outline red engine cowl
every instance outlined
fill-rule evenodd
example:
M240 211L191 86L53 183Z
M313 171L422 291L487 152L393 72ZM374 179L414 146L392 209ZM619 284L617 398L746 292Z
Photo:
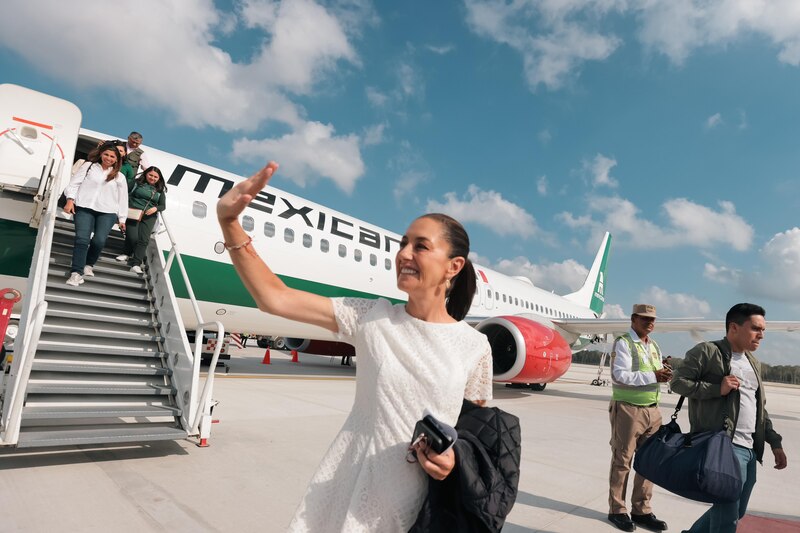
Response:
M475 328L487 336L492 350L494 377L495 381L522 383L546 383L554 381L565 373L571 364L572 352L569 345L557 331L533 320L517 316L500 316L486 319Z
M355 349L352 345L344 343L332 341L326 341L284 337L285 345L285 349L290 350L296 350L299 352L321 355L342 356L355 356Z

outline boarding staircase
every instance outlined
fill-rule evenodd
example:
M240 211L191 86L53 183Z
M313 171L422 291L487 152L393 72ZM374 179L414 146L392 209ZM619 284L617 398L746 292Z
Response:
M182 408L176 398L178 390L173 382L173 372L165 349L158 309L152 291L153 280L147 269L143 275L131 272L128 266L115 260L114 256L122 253L122 235L115 231L95 267L95 274L78 287L67 286L65 281L69 274L74 237L73 223L59 220L55 224L44 299L48 304L29 378L17 447L24 447L186 438L187 433L180 422Z
M78 287L66 286L74 240L74 223L59 214L58 199L68 180L67 170L72 157L50 130L51 145L36 146L37 138L18 136L0 147L21 160L8 165L9 155L0 164L0 206L10 211L2 216L23 227L27 223L36 236L12 362L0 376L0 446L33 447L108 444L182 439L199 436L201 446L207 443L210 431L214 373L222 345L218 342L204 381L200 379L202 342L190 348L169 272L181 278L189 294L195 338L201 340L205 329L215 330L219 339L225 335L220 321L204 322L176 243L167 223L159 214L159 228L147 248L143 275L131 272L128 266L115 260L122 250L122 234L113 230L91 277ZM30 95L15 87L0 86L28 106L22 112L31 113L45 104L65 108L64 103L37 93ZM28 167L41 170L41 174L26 173Z

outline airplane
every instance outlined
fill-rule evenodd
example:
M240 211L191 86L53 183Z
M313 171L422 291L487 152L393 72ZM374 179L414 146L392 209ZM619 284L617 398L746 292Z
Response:
M629 319L603 319L611 235L605 234L583 285L575 292L561 296L537 287L527 278L509 276L475 263L477 289L467 320L488 337L492 349L495 382L527 384L536 391L563 375L571 365L572 353L602 339L604 335L628 331ZM245 231L253 235L253 246L288 286L331 297L345 296L385 298L394 303L405 302L405 294L397 289L394 259L401 235L269 185L256 196L240 218ZM177 242L202 315L220 320L228 331L243 331L259 335L283 335L287 348L314 354L347 355L353 347L335 341L331 331L260 312L238 277L225 250L215 214L216 201L243 177L148 146L144 147L150 162L160 168L168 183L167 208L163 215ZM21 148L49 150L61 166L69 169L74 159L83 157L101 141L118 137L82 128L76 137L65 132L54 142L55 128L40 117L14 117L10 125L0 125L0 153L6 190L31 188L30 178L22 177L13 184L7 161L20 156ZM29 210L9 195L0 195L0 229L8 245L6 255L0 255L0 285L24 290L36 233ZM178 269L173 266L170 275L186 329L195 327L188 290ZM658 331L723 331L722 321L658 320ZM171 247L168 235L158 230L153 240L165 252ZM800 323L785 323L783 329L800 329Z

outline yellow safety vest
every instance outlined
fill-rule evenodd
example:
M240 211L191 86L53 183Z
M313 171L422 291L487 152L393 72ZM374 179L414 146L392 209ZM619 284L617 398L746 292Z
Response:
M632 372L653 372L662 368L662 361L660 349L655 341L650 338L649 345L650 355L646 354L644 343L635 343L628 333L614 339L615 343L620 340L625 341L628 346L632 362ZM612 396L613 400L626 402L635 405L645 406L658 403L660 396L660 385L658 382L648 385L638 386L622 385L612 381Z

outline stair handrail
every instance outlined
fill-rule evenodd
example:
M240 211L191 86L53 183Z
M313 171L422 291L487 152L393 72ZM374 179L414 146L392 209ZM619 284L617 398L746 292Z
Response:
M36 196L49 195L35 243L26 291L27 295L23 302L18 335L22 343L15 343L15 354L8 378L3 388L3 398L0 441L5 444L15 444L19 429L19 410L14 411L14 406L21 406L26 394L27 381L41 333L41 321L36 328L35 316L41 308L45 294L59 196L52 191L62 191L63 165L53 166L54 147L58 142L57 136L53 135L51 142L51 148L45 167L51 169L48 176L40 176L40 182ZM40 183L44 178L50 186L49 190ZM16 431L9 432L16 425ZM10 440L8 436L14 436L14 440ZM51 172L57 167L55 175Z
M202 341L205 328L216 328L218 341L215 347L204 384L202 393L197 401L190 408L190 413L186 420L191 421L189 434L196 434L203 413L209 411L216 367L223 344L223 340L225 333L224 327L220 321L204 321L188 275L175 239L163 215L159 210L158 215L160 223L166 231L170 244L170 248L164 268L166 282L173 285L169 274L174 260L176 260L185 285L197 324L195 332L195 345L192 363L192 383L198 383L202 358Z
M21 414L23 407L28 380L33 366L34 358L31 354L37 347L48 305L47 301L42 300L34 310L33 317L30 322L31 326L26 333L27 338L22 351L22 367L18 373L18 377L15 383L16 394L12 395L11 406L9 413L9 422L5 427L1 442L8 444L15 444L18 440L21 423ZM15 352L15 361L17 356Z

